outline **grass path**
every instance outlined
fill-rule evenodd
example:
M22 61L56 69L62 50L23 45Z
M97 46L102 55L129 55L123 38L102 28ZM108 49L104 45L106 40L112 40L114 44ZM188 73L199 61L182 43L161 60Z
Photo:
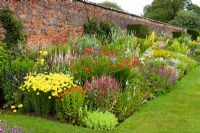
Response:
M168 94L160 96L152 101L142 106L141 109L116 128L114 131L109 132L116 133L200 133L200 67L194 69L178 83L172 89ZM7 120L12 123L16 123L20 126L22 126L28 129L32 129L34 133L110 133L106 131L100 131L92 130L80 127L77 127L66 124L46 120L39 118L25 116L21 115L17 115L12 113L5 113L0 115L0 119Z

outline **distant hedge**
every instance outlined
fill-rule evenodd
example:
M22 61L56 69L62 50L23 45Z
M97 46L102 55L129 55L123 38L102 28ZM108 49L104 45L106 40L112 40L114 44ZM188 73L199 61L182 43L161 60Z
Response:
M133 34L138 37L142 38L146 38L146 37L149 33L149 27L147 25L135 24L128 24L127 29L128 34Z
M200 34L198 30L194 29L187 29L187 33L190 35L193 40L196 40L199 35L200 37Z

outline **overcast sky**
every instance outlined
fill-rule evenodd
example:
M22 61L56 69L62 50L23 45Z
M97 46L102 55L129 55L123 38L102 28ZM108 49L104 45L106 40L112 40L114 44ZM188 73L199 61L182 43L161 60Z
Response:
M114 2L121 6L124 10L130 13L132 13L138 15L142 15L143 13L143 7L149 4L152 4L150 3L154 0L106 0L108 1ZM89 0L89 1L97 3L105 1L105 0ZM196 4L200 6L200 0L192 0L193 3Z

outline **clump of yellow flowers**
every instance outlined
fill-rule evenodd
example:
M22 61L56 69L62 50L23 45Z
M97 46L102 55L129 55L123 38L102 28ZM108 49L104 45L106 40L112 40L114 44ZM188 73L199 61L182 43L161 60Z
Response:
M33 92L37 95L40 95L40 92L49 93L52 95L48 97L51 99L51 96L56 97L58 96L58 94L64 91L69 89L69 88L77 86L73 83L73 78L69 75L67 75L59 73L51 73L49 74L30 74L25 77L25 79L24 84L19 88L23 91L35 91Z
M153 54L155 58L156 57L161 57L166 58L170 58L172 54L172 52L167 50L162 49L160 50L154 50Z
M20 104L17 106L13 105L10 107L13 112L16 113L17 111L17 107L20 111L22 109L23 105L24 104Z

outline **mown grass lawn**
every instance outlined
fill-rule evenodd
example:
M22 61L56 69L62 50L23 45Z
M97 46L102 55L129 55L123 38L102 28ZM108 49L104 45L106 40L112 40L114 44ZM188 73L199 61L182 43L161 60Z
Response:
M159 132L170 133L200 133L200 67L194 69L172 88L172 90L168 94L160 96L152 101L142 106L142 108L132 116L120 125L114 130L109 132L120 133L155 133ZM51 121L39 118L25 116L23 115L18 115L11 113L5 113L0 115L0 119L6 120L12 123L16 123L18 125L26 128L27 129L32 129L33 133L110 133L107 131L100 131L92 130L80 127L72 126L67 124L56 122Z

